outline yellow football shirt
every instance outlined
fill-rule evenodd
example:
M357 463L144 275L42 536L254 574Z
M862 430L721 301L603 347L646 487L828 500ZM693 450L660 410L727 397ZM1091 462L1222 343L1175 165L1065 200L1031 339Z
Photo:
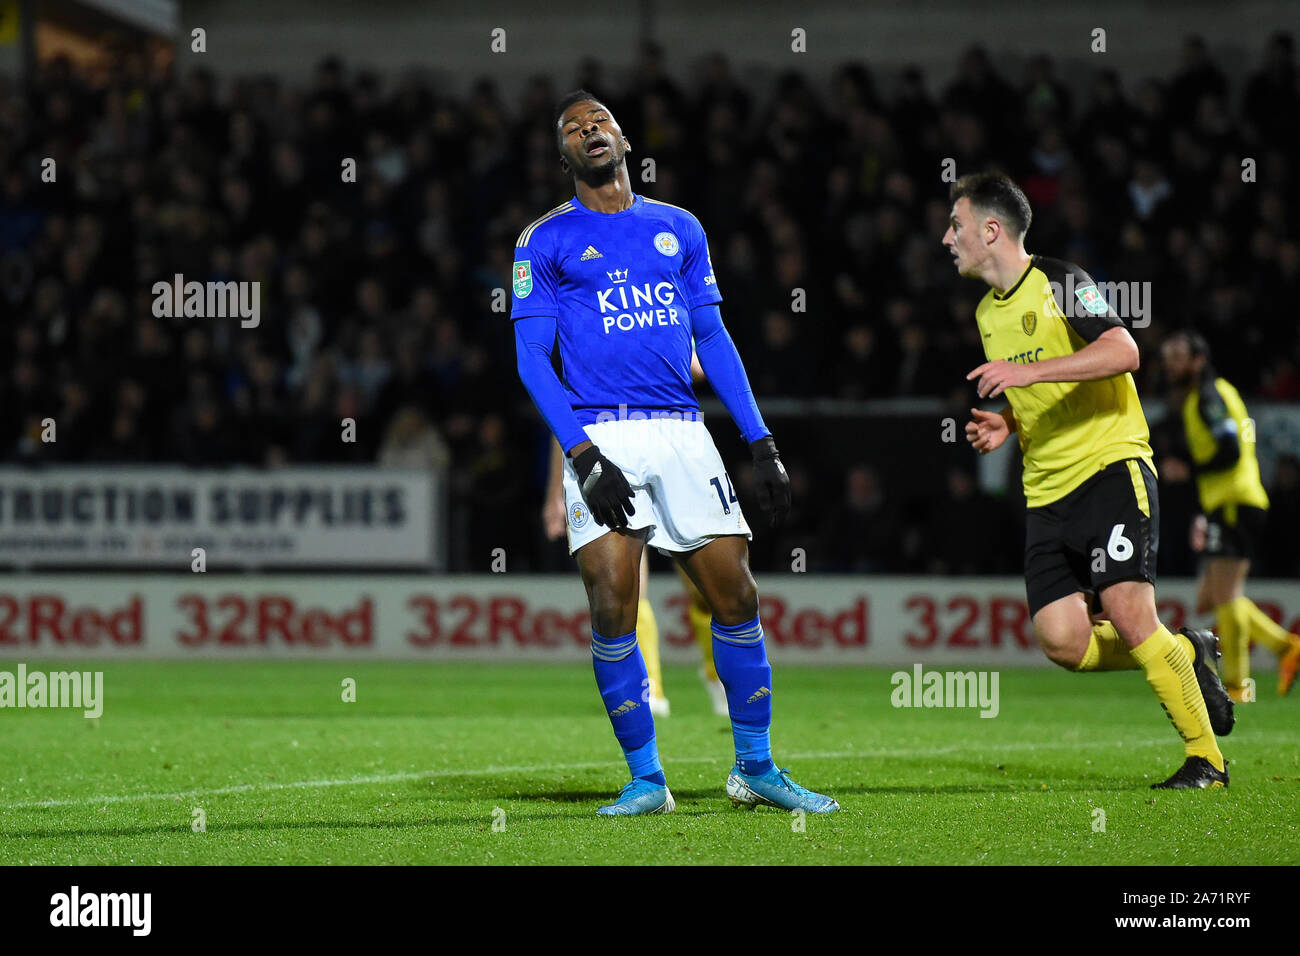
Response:
M1197 484L1202 510L1208 513L1223 507L1231 513L1227 516L1229 523L1235 523L1235 506L1242 504L1264 509L1269 508L1269 500L1261 480L1253 432L1253 423L1237 390L1229 382L1210 373L1205 376L1198 388L1189 393L1183 404L1182 413L1187 442L1196 468ZM1221 436L1235 435L1238 452L1236 459L1220 467L1213 467Z
M1037 507L1056 501L1114 462L1136 457L1155 470L1146 422L1131 373L1091 381L1037 384L1007 389L1003 394L1014 410L1023 460L1023 484L1028 507ZM1075 264L1035 255L1019 281L1002 295L991 289L977 306L976 317L987 359L1027 363L1072 354L1122 322L1105 301L1092 278Z

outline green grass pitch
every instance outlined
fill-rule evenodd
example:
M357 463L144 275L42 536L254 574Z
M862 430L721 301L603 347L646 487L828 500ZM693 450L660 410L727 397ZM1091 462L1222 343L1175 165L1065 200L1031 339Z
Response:
M712 715L693 669L671 666L664 674L674 716L659 722L660 748L679 810L664 817L600 820L593 811L623 785L626 773L586 666L440 663L27 662L29 670L104 669L105 710L97 721L68 710L0 710L0 864L510 864L515 863L978 864L1300 864L1300 817L1296 813L1299 699L1277 699L1270 674L1258 674L1261 701L1238 709L1238 727L1224 743L1233 783L1229 791L1152 792L1147 787L1181 764L1182 746L1138 673L1075 676L1057 670L1001 672L1000 715L985 720L974 710L894 709L888 670L777 668L773 742L778 760L803 784L838 796L843 812L803 822L772 808L734 810L722 792L732 747L726 721ZM356 679L356 703L342 702L342 680ZM207 832L194 832L195 809L202 809Z

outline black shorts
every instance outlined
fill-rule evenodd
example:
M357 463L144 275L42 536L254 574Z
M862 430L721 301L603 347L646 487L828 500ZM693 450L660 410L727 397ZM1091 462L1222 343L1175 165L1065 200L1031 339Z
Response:
M1206 557L1220 557L1253 560L1257 553L1258 542L1264 537L1267 521L1267 510L1247 505L1228 504L1208 514L1206 545L1204 553Z
M1158 496L1155 475L1145 463L1135 458L1113 463L1055 502L1027 510L1024 568L1028 603L1031 615L1056 600L1078 592L1097 593L1110 584L1128 580L1143 580L1154 584L1158 543Z

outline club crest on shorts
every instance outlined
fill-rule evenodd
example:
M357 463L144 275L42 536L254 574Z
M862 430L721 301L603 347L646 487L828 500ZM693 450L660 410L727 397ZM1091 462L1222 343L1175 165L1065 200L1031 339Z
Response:
M585 527L590 517L590 513L584 502L576 502L569 508L569 523L574 530L580 530Z
M513 290L516 297L523 298L529 295L533 287L533 281L531 271L530 260L515 261L513 268Z
M1037 317L1035 311L1030 311L1022 314L1022 328L1026 335L1033 335L1036 329L1037 323Z
M673 233L664 231L657 234L654 238L654 245L657 250L665 256L671 257L677 254L679 250L679 244L677 238Z

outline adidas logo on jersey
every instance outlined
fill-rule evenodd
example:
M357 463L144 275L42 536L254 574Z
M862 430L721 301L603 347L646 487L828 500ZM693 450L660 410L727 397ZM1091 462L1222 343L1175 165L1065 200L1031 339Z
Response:
M596 250L594 246L589 245L580 258L585 261L603 257L603 254Z

